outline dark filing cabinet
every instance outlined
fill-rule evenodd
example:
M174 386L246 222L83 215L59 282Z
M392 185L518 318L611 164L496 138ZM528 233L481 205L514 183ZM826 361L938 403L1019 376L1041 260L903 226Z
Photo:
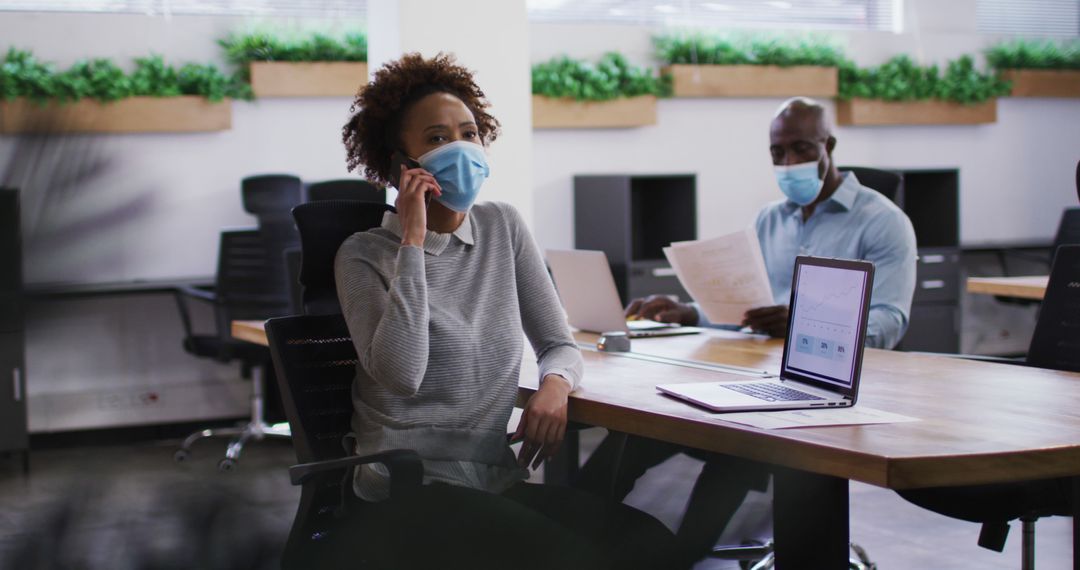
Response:
M652 294L672 294L684 301L690 300L663 253L663 249L673 242L696 240L696 175L580 175L574 177L574 199L575 249L599 250L605 253L610 264L620 297L624 305L631 299Z
M22 276L19 195L17 190L0 188L0 453L22 453L24 469L28 468L28 449L24 333L22 306Z
M901 197L899 203L910 219L915 230L918 252L916 283L908 328L899 348L906 350L957 353L960 348L960 301L962 290L962 269L960 257L959 214L959 171L954 169L897 170L903 177Z

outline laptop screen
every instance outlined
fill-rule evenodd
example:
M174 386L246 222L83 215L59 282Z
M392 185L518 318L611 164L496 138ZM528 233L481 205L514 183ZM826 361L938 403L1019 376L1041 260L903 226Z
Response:
M802 258L796 263L790 307L789 328L784 359L784 373L793 373L801 380L809 380L844 389L851 388L858 372L870 288L867 280L872 279L872 271L860 266L873 266L867 263L850 262L838 264L850 266L821 265L810 261L815 258Z

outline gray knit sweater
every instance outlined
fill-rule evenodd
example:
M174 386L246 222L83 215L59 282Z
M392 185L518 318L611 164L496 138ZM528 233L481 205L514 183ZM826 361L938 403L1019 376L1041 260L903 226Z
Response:
M387 212L380 227L351 236L340 247L335 262L338 295L359 359L352 397L355 410L352 423L359 455L397 448L416 449L425 465L425 482L438 481L499 492L528 474L518 466L506 440L507 425L517 392L525 332L537 356L541 379L550 373L561 376L577 387L584 366L540 254L520 215L508 204L484 203L473 207L457 230L450 234L427 232L423 248L400 245L401 227L397 215ZM358 495L370 501L387 497L387 472L379 464L358 469L354 487Z

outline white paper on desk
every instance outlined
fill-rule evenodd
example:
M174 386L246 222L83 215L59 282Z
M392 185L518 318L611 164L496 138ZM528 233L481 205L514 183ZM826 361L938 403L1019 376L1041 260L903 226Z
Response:
M847 408L817 409L756 412L727 413L715 415L717 419L769 430L777 429L881 424L920 421L916 418L861 406Z
M674 243L663 251L683 286L692 298L697 302L708 319L714 323L740 323L746 310L759 307L772 306L774 302L759 243L753 228L746 229L712 239Z

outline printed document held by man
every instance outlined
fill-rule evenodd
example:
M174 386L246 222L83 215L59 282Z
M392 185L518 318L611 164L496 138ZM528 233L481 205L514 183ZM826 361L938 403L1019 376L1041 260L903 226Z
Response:
M712 323L740 323L748 309L775 305L759 242L754 229L749 227L743 230L710 239L674 243L663 250L676 273L682 285Z

